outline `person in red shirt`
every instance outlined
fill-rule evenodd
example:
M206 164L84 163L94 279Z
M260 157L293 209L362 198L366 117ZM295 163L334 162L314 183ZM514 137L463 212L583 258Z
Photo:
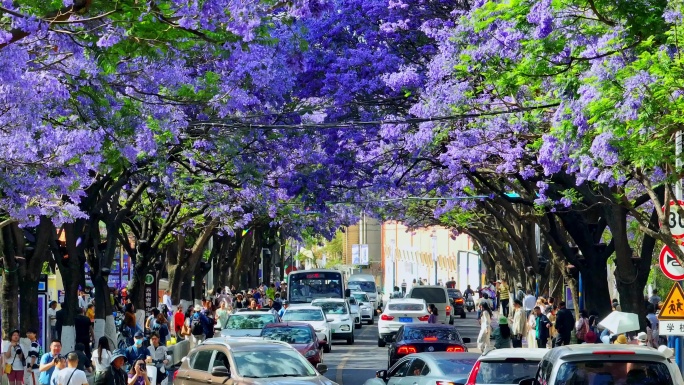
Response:
M173 319L174 321L174 330L177 340L182 340L183 338L181 334L181 331L185 321L185 316L183 312L183 308L181 304L177 305L177 310L175 314Z

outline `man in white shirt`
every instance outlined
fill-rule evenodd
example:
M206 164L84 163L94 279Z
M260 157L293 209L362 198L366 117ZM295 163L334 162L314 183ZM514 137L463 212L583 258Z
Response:
M59 371L57 383L60 385L88 385L88 381L85 372L77 369L77 367L79 360L77 353L72 352L67 355L67 363L68 367Z
M88 303L86 295L84 291L83 290L79 290L79 295L78 299L79 307L82 309L86 310L88 306Z
M526 295L524 298L523 305L526 315L526 319L529 319L529 316L532 311L536 305L536 297L533 295L531 290L528 290Z
M57 310L56 312L57 303L56 301L52 301L49 306L47 313L49 321L50 327L50 338L47 340L49 341L53 339L57 339L58 338L57 334L56 325L56 318Z

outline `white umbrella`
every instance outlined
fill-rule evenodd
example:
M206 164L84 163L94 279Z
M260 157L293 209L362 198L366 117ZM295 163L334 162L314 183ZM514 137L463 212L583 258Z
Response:
M614 311L599 323L599 326L603 327L615 334L621 334L632 331L638 330L640 329L638 315L633 313L627 313L618 311Z

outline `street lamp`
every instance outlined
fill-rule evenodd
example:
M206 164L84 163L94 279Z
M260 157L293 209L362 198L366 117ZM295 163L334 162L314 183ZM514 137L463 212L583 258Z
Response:
M396 243L395 239L391 239L390 242L390 250L389 257L392 268L392 291L396 285L396 258L395 253L396 247Z
M431 238L432 242L432 258L434 262L434 280L436 286L438 283L438 269L437 258L438 260L437 251L437 237L435 232L433 231Z

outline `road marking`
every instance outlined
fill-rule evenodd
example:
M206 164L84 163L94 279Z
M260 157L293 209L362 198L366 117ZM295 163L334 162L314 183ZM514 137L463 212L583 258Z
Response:
M360 340L355 340L355 345L349 346L349 350L343 357L340 361L336 372L335 381L340 385L344 385L343 376L343 371L345 366L348 361L353 355L354 351L357 349L356 342ZM360 334L363 335L367 330L371 330L372 328L363 327ZM362 348L361 346L357 348Z

